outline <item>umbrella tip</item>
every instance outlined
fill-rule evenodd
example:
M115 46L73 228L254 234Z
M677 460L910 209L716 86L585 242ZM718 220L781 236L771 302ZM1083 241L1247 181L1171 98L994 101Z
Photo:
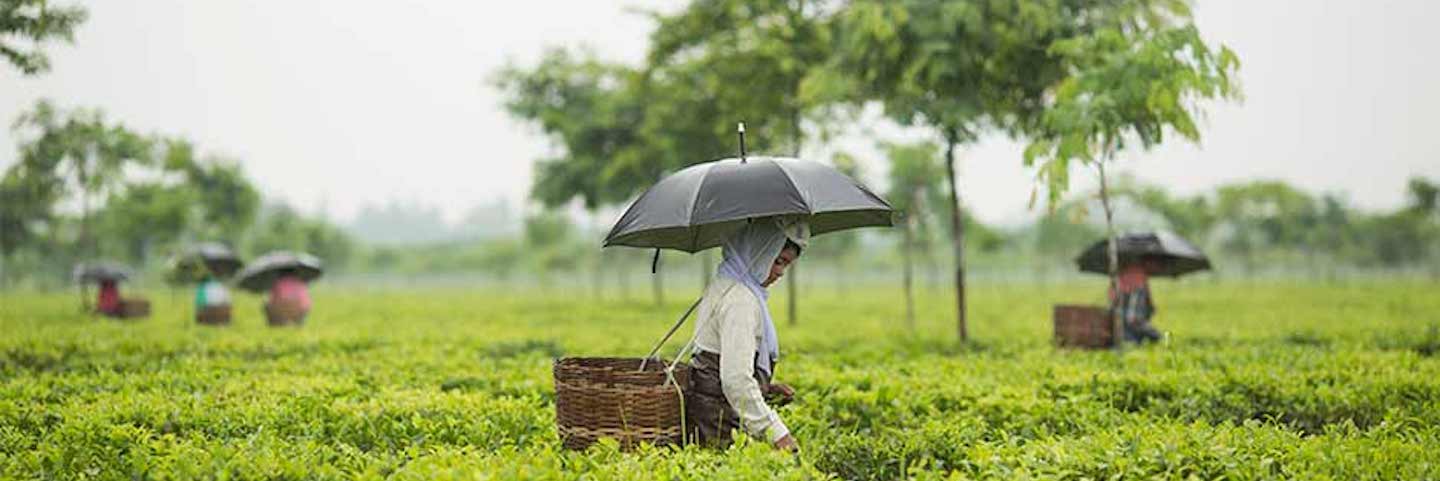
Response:
M743 121L737 124L737 131L739 139L740 149L740 159L741 163L746 163L745 134L745 130Z

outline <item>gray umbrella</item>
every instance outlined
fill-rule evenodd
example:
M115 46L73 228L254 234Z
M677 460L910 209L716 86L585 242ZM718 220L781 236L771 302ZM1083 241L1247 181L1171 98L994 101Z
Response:
M1211 268L1208 257L1191 243L1175 234L1167 231L1128 233L1117 237L1117 250L1120 266L1143 260L1153 260L1148 275L1177 277L1186 274ZM1108 249L1107 240L1102 239L1085 250L1076 260L1077 264L1082 272L1108 274Z
M176 257L173 262L174 268L178 271L189 273L198 273L205 269L217 277L224 278L231 276L244 264L237 254L226 245L213 242L207 242L189 246Z
M275 251L264 255L252 261L241 271L236 276L239 287L256 292L263 292L270 289L274 282L281 277L287 275L293 275L308 283L320 277L323 272L320 260L314 256L306 253L299 253L284 251Z
M116 281L126 280L133 274L129 268L119 263L108 261L93 261L76 265L72 272L73 279L77 282L97 282L109 280Z
M621 217L604 241L605 246L619 245L646 248L668 248L692 253L721 245L727 237L749 219L779 215L807 215L812 235L866 226L893 226L893 209L886 201L856 181L825 164L800 159L772 157L749 157L744 161L732 158L694 165L662 179L639 197Z

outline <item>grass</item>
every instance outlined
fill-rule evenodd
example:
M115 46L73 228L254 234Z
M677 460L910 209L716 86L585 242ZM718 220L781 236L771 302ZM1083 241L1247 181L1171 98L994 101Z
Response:
M0 476L25 479L379 479L663 479L1218 478L1440 479L1440 360L1436 359L1440 304L1435 284L1374 281L1348 284L1156 283L1160 328L1171 335L1165 344L1112 353L1055 350L1050 344L1049 306L1057 302L1096 301L1100 284L979 286L971 291L973 341L958 346L943 291L923 291L915 329L904 327L898 292L816 290L802 298L800 325L783 325L783 294L772 299L783 343L776 379L797 387L797 403L781 410L804 449L798 458L779 454L758 443L742 443L727 451L649 449L627 454L605 444L581 453L561 451L554 430L550 362L554 356L642 355L689 303L676 294L660 308L643 301L597 300L585 292L317 290L316 310L302 329L264 328L257 298L241 297L233 326L218 329L189 323L188 296L151 293L156 315L136 323L78 316L74 295L0 293Z

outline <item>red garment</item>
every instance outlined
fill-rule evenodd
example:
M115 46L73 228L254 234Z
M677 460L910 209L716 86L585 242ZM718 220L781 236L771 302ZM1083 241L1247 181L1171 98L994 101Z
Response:
M307 312L311 307L311 299L308 293L308 288L305 282L294 276L283 276L275 281L270 292L271 303L296 305Z
M1127 293L1146 286L1148 282L1148 275L1144 266L1137 263L1128 266L1121 270L1119 274L1117 283L1119 288L1122 293Z
M1122 268L1117 277L1117 286L1120 293L1127 294L1135 291L1148 285L1148 274L1143 265L1136 263ZM1110 293L1110 299L1115 300L1115 293L1112 289Z
M98 296L97 308L101 313L119 313L121 306L121 301L117 283L112 280L101 281Z

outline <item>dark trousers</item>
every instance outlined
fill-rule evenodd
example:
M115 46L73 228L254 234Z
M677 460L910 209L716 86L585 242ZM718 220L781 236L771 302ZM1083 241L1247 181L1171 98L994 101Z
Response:
M720 356L716 353L699 350L691 360L691 386L686 395L686 407L687 439L705 446L722 448L730 445L733 441L731 434L733 430L742 429L738 415L725 397L720 380ZM754 376L761 388L762 393L767 391L771 380L761 370L755 369Z

